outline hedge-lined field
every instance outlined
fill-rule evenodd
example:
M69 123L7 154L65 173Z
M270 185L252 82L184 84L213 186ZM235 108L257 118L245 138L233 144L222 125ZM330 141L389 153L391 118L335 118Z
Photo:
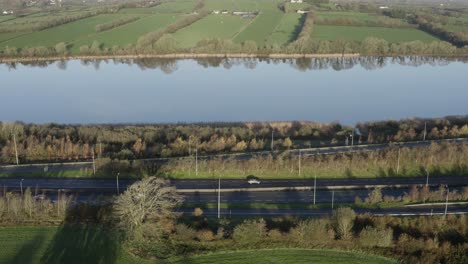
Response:
M396 28L374 27L348 26L319 25L318 25L315 25L313 30L312 37L313 39L324 40L334 40L341 39L361 41L369 37L373 37L385 39L387 41L393 43L397 43L420 40L420 41L427 42L436 41L437 39L429 34L413 28Z
M210 15L181 30L177 31L174 35L174 37L178 42L181 47L190 47L195 45L201 40L211 38L215 38L230 39L240 31L246 24L250 22L250 19L243 18L239 16L231 15Z
M158 14L156 15L147 16L136 21L98 34L94 34L82 39L75 41L73 44L72 50L78 51L80 46L91 44L94 40L101 42L106 47L112 47L113 45L124 46L130 44L134 44L137 42L138 38L150 32L154 31L161 30L170 24L178 20L181 16L173 14Z
M95 30L96 25L113 21L119 17L118 15L107 14L95 16L66 24L65 24L52 28L23 35L23 36L7 41L1 42L0 47L4 47L8 46L13 47L50 46L54 47L57 43L64 42L71 43L80 39L85 38L96 33ZM3 34L0 34L1 39Z
M284 45L289 43L293 41L297 36L300 30L302 23L303 15L295 13L288 13L283 16L279 24L271 35L268 39L267 44L273 44Z
M239 34L233 41L240 43L248 40L255 41L259 45L263 45L267 41L270 36L275 30L277 26L280 22L284 14L278 10L276 11L264 11L259 14L250 25Z

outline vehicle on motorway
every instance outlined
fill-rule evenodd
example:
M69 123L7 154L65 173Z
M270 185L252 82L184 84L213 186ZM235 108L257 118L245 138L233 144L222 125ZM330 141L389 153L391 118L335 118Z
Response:
M248 182L250 184L260 184L260 181L257 179L249 179Z

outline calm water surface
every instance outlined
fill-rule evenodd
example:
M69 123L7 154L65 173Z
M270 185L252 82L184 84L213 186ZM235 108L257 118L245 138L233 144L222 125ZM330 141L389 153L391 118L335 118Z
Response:
M349 124L360 121L417 117L440 117L449 115L468 114L468 63L434 59L392 59L361 58L357 59L289 60L270 61L249 59L191 60L99 61L74 61L45 63L41 65L14 65L0 64L0 120L7 121L77 123L129 123L282 120L306 120L326 122L337 121Z

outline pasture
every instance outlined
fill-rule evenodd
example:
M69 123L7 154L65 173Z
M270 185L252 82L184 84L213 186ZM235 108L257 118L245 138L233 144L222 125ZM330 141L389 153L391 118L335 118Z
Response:
M318 250L296 249L264 249L262 250L252 250L232 251L202 255L186 258L184 258L174 262L176 264L188 263L195 264L214 264L218 263L231 264L269 264L273 263L296 264L359 264L363 263L372 264L386 264L397 263L397 262L386 258L358 253L329 250Z
M196 45L200 40L212 38L229 39L236 35L239 31L243 29L244 25L250 22L250 19L243 18L239 16L232 15L213 14L206 17L183 29L178 31L173 35L179 44L180 47L191 47Z
M8 46L22 48L20 47L43 46L54 46L58 43L62 42L71 43L78 40L95 34L95 25L105 23L117 19L120 15L109 14L104 15L100 15L83 19L51 28L23 35L14 39L6 41L0 43L0 47Z
M164 29L168 25L176 21L181 16L174 14L158 14L144 17L134 22L120 26L116 28L95 34L92 34L84 38L74 41L72 50L77 51L81 45L90 45L94 40L101 42L106 47L111 47L115 45L121 46L125 46L129 44L134 44L137 42L138 38L150 32Z
M80 227L68 227L38 226L36 227L0 227L0 241L2 241L2 250L0 250L0 264L21 264L54 263L74 263L78 264L85 263L113 263L117 264L144 263L150 263L143 260L134 258L128 254L121 248L117 234L95 227L82 226Z
M373 37L380 38L392 43L398 43L419 40L425 42L437 41L438 39L420 30L411 28L396 28L374 27L350 26L315 25L312 34L312 39L323 40L335 40L340 39L362 41L369 37Z
M255 18L242 32L238 34L234 40L236 42L241 43L248 40L251 40L257 43L257 45L262 46L267 42L269 37L275 30L277 26L281 20L284 14L278 10L279 11L273 10L275 11L263 11L255 17Z
M305 16L300 14L294 13L289 13L284 15L277 26L274 31L269 37L267 41L267 44L285 45L293 41L297 36L301 29L304 17Z

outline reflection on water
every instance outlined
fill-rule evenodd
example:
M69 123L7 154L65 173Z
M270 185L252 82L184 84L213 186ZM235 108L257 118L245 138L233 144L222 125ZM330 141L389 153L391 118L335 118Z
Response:
M0 64L0 120L9 121L75 123L132 123L179 122L305 120L325 122L338 121L349 124L360 121L417 117L436 117L468 114L466 103L468 96L468 66L467 59L453 58L403 57L394 58L363 57L359 58L283 59L236 59L228 58L175 60L171 59L87 60Z
M234 66L243 66L248 69L255 69L259 63L276 64L284 64L300 71L332 69L338 71L350 69L358 65L367 70L373 70L382 68L389 64L396 64L408 66L419 66L423 65L442 66L449 64L451 62L468 62L468 57L462 58L428 57L414 56L412 57L365 57L339 58L312 58L290 59L252 58L201 58L193 59L197 64L206 68L213 67L222 67L226 69L230 69ZM183 61L179 59L161 59L147 58L145 59L118 59L96 60L81 60L82 65L94 67L98 71L102 63L106 64L110 63L117 64L137 65L141 70L150 69L159 69L163 72L169 74L175 72L178 68L178 62ZM27 62L5 63L8 69L13 70L19 66L46 67L55 64L59 70L66 70L68 61L41 61L39 62Z

